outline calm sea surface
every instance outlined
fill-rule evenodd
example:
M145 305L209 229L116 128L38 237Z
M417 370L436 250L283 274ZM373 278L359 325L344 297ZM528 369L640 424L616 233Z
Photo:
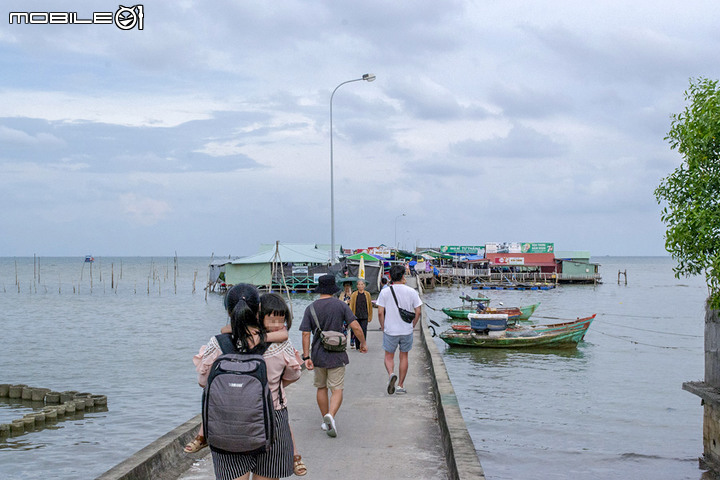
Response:
M551 324L555 319L599 314L582 345L569 351L496 351L449 349L437 338L474 443L488 479L700 479L696 458L702 453L702 409L698 398L680 389L683 381L703 379L703 306L707 291L701 278L675 280L670 258L599 257L604 284L596 286L566 286L550 291L473 291L466 287L439 288L424 295L425 302L434 309L458 304L460 293L486 293L493 301L513 305L541 302L535 320ZM198 413L200 392L190 357L226 322L220 295L204 293L209 258L178 258L177 269L173 258L97 258L91 267L80 258L39 258L39 265L31 258L0 258L0 383L21 383L60 391L75 390L108 395L108 410L57 422L44 429L0 441L0 479L93 478ZM21 416L36 407L0 399L0 424ZM298 318L312 297L295 295L292 305ZM429 317L444 326L450 323L439 310L428 309ZM617 270L627 270L628 285L617 285ZM298 321L293 327L290 338L299 346Z

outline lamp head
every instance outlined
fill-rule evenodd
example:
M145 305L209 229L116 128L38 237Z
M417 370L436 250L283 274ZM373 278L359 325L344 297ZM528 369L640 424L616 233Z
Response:
M362 75L362 79L366 81L371 82L375 80L376 78L377 77L373 74L369 73Z

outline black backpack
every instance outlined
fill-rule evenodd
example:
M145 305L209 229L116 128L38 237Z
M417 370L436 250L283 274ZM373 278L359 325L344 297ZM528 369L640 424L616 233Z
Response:
M211 367L206 386L203 393L202 415L205 437L211 449L222 452L239 453L261 453L268 450L273 440L275 433L273 400L268 386L266 365L262 355L254 354L238 353L228 333L215 336L223 353L216 359Z

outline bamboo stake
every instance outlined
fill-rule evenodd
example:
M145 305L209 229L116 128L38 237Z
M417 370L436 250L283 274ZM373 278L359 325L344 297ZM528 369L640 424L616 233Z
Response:
M210 272L210 267L208 267L207 272L208 270L207 276L207 280L205 290L205 300L207 304L208 295L208 292L210 288L210 276L209 278ZM211 253L211 258L210 265L212 265L214 258L214 252Z

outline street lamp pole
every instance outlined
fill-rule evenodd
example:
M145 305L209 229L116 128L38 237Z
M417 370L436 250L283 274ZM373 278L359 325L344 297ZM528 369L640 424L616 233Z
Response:
M333 100L335 92L343 85L353 82L362 81L372 82L376 79L376 75L368 73L359 78L340 83L332 92L330 100L330 185L331 223L331 265L335 260L335 240L334 217L334 173L333 150L333 116L332 112Z
M394 246L397 251L398 246L397 245L397 222L400 217L403 217L407 215L404 213L400 215L398 215L395 219L395 235Z

